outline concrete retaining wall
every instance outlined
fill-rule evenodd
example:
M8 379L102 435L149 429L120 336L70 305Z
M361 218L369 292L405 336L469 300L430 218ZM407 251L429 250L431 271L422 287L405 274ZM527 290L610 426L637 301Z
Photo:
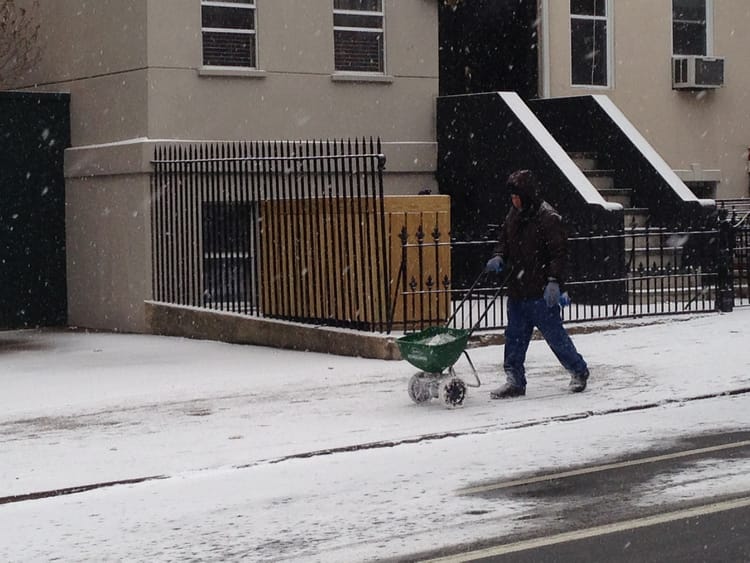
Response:
M226 342L259 345L279 348L385 360L401 360L395 337L378 334L364 333L343 329L256 318L238 314L146 301L145 306L146 324L152 334L214 340Z

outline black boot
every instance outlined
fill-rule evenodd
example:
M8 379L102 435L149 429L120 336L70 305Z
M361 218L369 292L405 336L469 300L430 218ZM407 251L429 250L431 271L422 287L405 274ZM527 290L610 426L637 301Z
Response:
M525 395L525 387L516 386L510 383L506 383L498 388L490 392L490 397L493 399L503 399L516 397Z
M587 380L589 376L589 372L587 368L584 373L580 375L572 375L569 385L570 392L577 393L582 392L586 389L587 385Z

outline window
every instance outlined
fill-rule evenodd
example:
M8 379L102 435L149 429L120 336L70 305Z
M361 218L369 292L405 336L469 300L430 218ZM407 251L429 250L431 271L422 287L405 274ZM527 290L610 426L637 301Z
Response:
M258 282L256 278L255 246L259 227L256 204L241 202L203 202L202 207L203 232L202 237L203 259L203 303L217 306L223 303L247 303L252 307L256 307L255 299L258 289Z
M608 59L609 55L608 40L608 0L570 0L571 26L571 72L573 85L602 86L608 86Z
M707 12L707 0L672 0L673 55L708 55Z
M334 0L333 20L334 26L334 42L335 70L341 72L357 72L384 73L385 69L384 60L384 21L383 0Z
M202 12L203 64L209 66L222 66L256 68L256 49L255 0L224 0L220 1L202 0L201 6Z

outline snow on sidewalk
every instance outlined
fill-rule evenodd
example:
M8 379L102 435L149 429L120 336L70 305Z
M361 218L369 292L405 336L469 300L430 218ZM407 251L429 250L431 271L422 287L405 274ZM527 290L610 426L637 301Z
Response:
M4 463L0 467L0 497L154 475L174 476L201 470L264 465L285 457L334 448L413 441L426 434L463 433L479 435L500 429L512 429L556 419L575 418L750 388L750 348L747 343L750 309L738 309L731 313L672 318L669 322L573 336L591 368L590 388L579 396L566 393L568 378L542 340L532 342L527 361L529 385L526 397L509 401L491 401L488 390L501 382L498 373L503 347L493 346L469 350L485 386L471 390L463 408L450 411L439 404L415 405L409 400L405 385L415 369L406 362L392 362L155 336L43 331L0 332L0 379L4 406L0 416L0 446ZM462 358L456 365L457 373L471 379L468 365Z

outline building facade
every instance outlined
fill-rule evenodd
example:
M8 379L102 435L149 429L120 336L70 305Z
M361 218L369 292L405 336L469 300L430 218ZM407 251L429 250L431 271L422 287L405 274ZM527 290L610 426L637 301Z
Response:
M750 114L746 109L750 99L750 73L743 61L750 45L750 37L745 31L750 24L750 4L741 0L625 0L568 1L543 0L540 4L541 44L540 96L545 97L574 96L584 94L607 94L685 183L707 197L722 198L748 197L748 157ZM723 78L711 77L692 88L673 88L673 60L683 56L698 56L697 60L723 58Z
M490 0L451 0L441 5L440 22L441 49L440 95L501 91L516 91L525 99L596 95L607 95L685 182L703 197L730 198L748 197L748 156L750 115L745 109L750 98L750 76L742 59L750 46L750 38L744 31L750 23L750 4L741 0L513 0L501 3ZM723 67L723 76L709 76L695 84L673 85L675 59L692 58L691 64L712 63L716 58Z
M143 300L151 298L150 177L154 143L163 140L303 140L380 137L387 160L384 187L388 194L415 194L422 189L436 190L434 174L436 153L434 104L438 86L437 7L435 0L230 0L57 0L41 3L37 11L43 48L41 64L13 86L17 88L71 93L71 143L65 157L69 324L89 327L141 332L145 327ZM32 1L19 0L17 4L31 7Z
M748 167L750 76L743 62L749 46L750 3L743 0L366 0L43 0L37 11L43 53L39 66L10 85L13 89L71 93L71 145L65 153L67 245L68 322L72 325L128 331L146 330L143 301L152 298L151 273L150 187L154 146L159 141L306 140L355 137L381 137L387 159L384 190L389 194L414 194L427 188L437 192L436 99L439 95L518 90L526 99L606 94L678 174L701 197L731 198L748 196ZM723 57L721 87L673 88L673 58L679 56ZM17 5L31 7L34 0L16 0Z

